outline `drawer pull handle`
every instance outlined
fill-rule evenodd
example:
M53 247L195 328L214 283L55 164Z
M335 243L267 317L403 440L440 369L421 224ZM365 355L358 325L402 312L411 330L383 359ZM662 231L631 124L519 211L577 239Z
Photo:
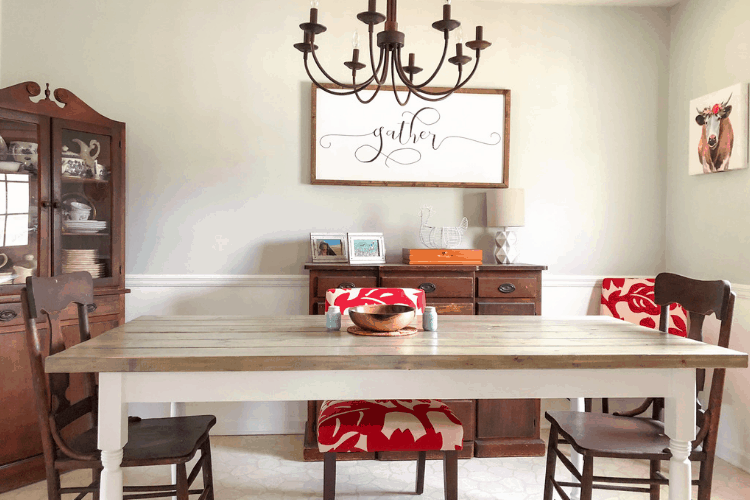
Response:
M87 312L89 313L93 313L97 308L97 304L93 303L87 305Z
M350 288L356 288L356 286L354 283L350 282L343 282L339 284L337 288L339 289Z
M5 322L10 321L17 317L18 313L16 311L10 310L5 310L1 312L0 313L0 321Z
M506 294L514 292L516 289L515 285L511 283L502 283L498 288L499 291Z
M428 282L419 285L418 288L422 290L426 293L430 293L435 292L437 288L435 284Z

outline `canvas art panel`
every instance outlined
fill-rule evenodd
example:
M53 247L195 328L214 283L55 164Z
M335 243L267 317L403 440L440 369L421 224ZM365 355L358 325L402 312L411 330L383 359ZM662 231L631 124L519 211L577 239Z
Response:
M349 253L349 262L353 264L360 263L385 263L385 249L383 233L348 233Z
M313 262L348 262L348 241L345 233L311 233L311 253Z
M429 102L412 96L405 106L399 106L392 94L392 87L383 87L371 104L361 104L355 96L333 96L313 86L312 105L312 127L311 184L462 187L508 187L508 177L510 114L510 91L506 89L462 89L443 101ZM361 98L367 99L373 92L365 89ZM406 92L398 92L402 100L406 98Z
M748 168L748 146L750 129L748 125L748 84L742 83L703 96L690 101L689 156L688 166L690 175L696 175Z

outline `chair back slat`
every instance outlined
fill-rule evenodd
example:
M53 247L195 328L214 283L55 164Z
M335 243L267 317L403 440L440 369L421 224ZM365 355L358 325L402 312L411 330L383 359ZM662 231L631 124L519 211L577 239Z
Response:
M723 320L727 313L728 302L731 289L729 282L723 280L711 281L700 281L670 273L662 273L657 276L654 293L655 301L658 305L664 306L674 303L680 304L688 311L706 316L714 313L719 320Z

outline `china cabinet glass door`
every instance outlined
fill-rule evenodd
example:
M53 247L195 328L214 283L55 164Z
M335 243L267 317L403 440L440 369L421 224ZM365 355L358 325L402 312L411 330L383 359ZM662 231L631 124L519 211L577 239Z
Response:
M10 292L24 285L26 277L43 275L47 273L49 257L45 248L47 229L49 223L47 211L40 210L40 201L49 198L49 178L46 173L49 163L49 138L41 130L48 131L49 118L6 110L0 110L0 292Z
M79 271L88 271L99 285L118 285L122 270L114 269L113 262L119 262L120 242L122 227L120 214L115 209L115 192L120 192L116 185L120 178L120 164L118 151L121 145L116 131L104 127L65 120L52 119L52 144L53 196L57 204L54 214L54 240L53 269L55 275Z

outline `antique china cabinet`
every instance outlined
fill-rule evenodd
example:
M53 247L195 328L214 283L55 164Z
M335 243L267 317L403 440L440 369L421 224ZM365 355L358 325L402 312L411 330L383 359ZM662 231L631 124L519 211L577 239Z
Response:
M27 276L54 276L62 273L83 270L91 272L95 285L95 303L89 307L92 334L97 335L124 322L124 276L125 124L103 117L66 89L56 89L52 99L47 85L43 98L40 86L32 81L0 89L0 252L0 444L0 493L44 478L44 465L29 363L25 345L24 326L19 295ZM64 321L64 328L77 333L75 309L71 307Z

